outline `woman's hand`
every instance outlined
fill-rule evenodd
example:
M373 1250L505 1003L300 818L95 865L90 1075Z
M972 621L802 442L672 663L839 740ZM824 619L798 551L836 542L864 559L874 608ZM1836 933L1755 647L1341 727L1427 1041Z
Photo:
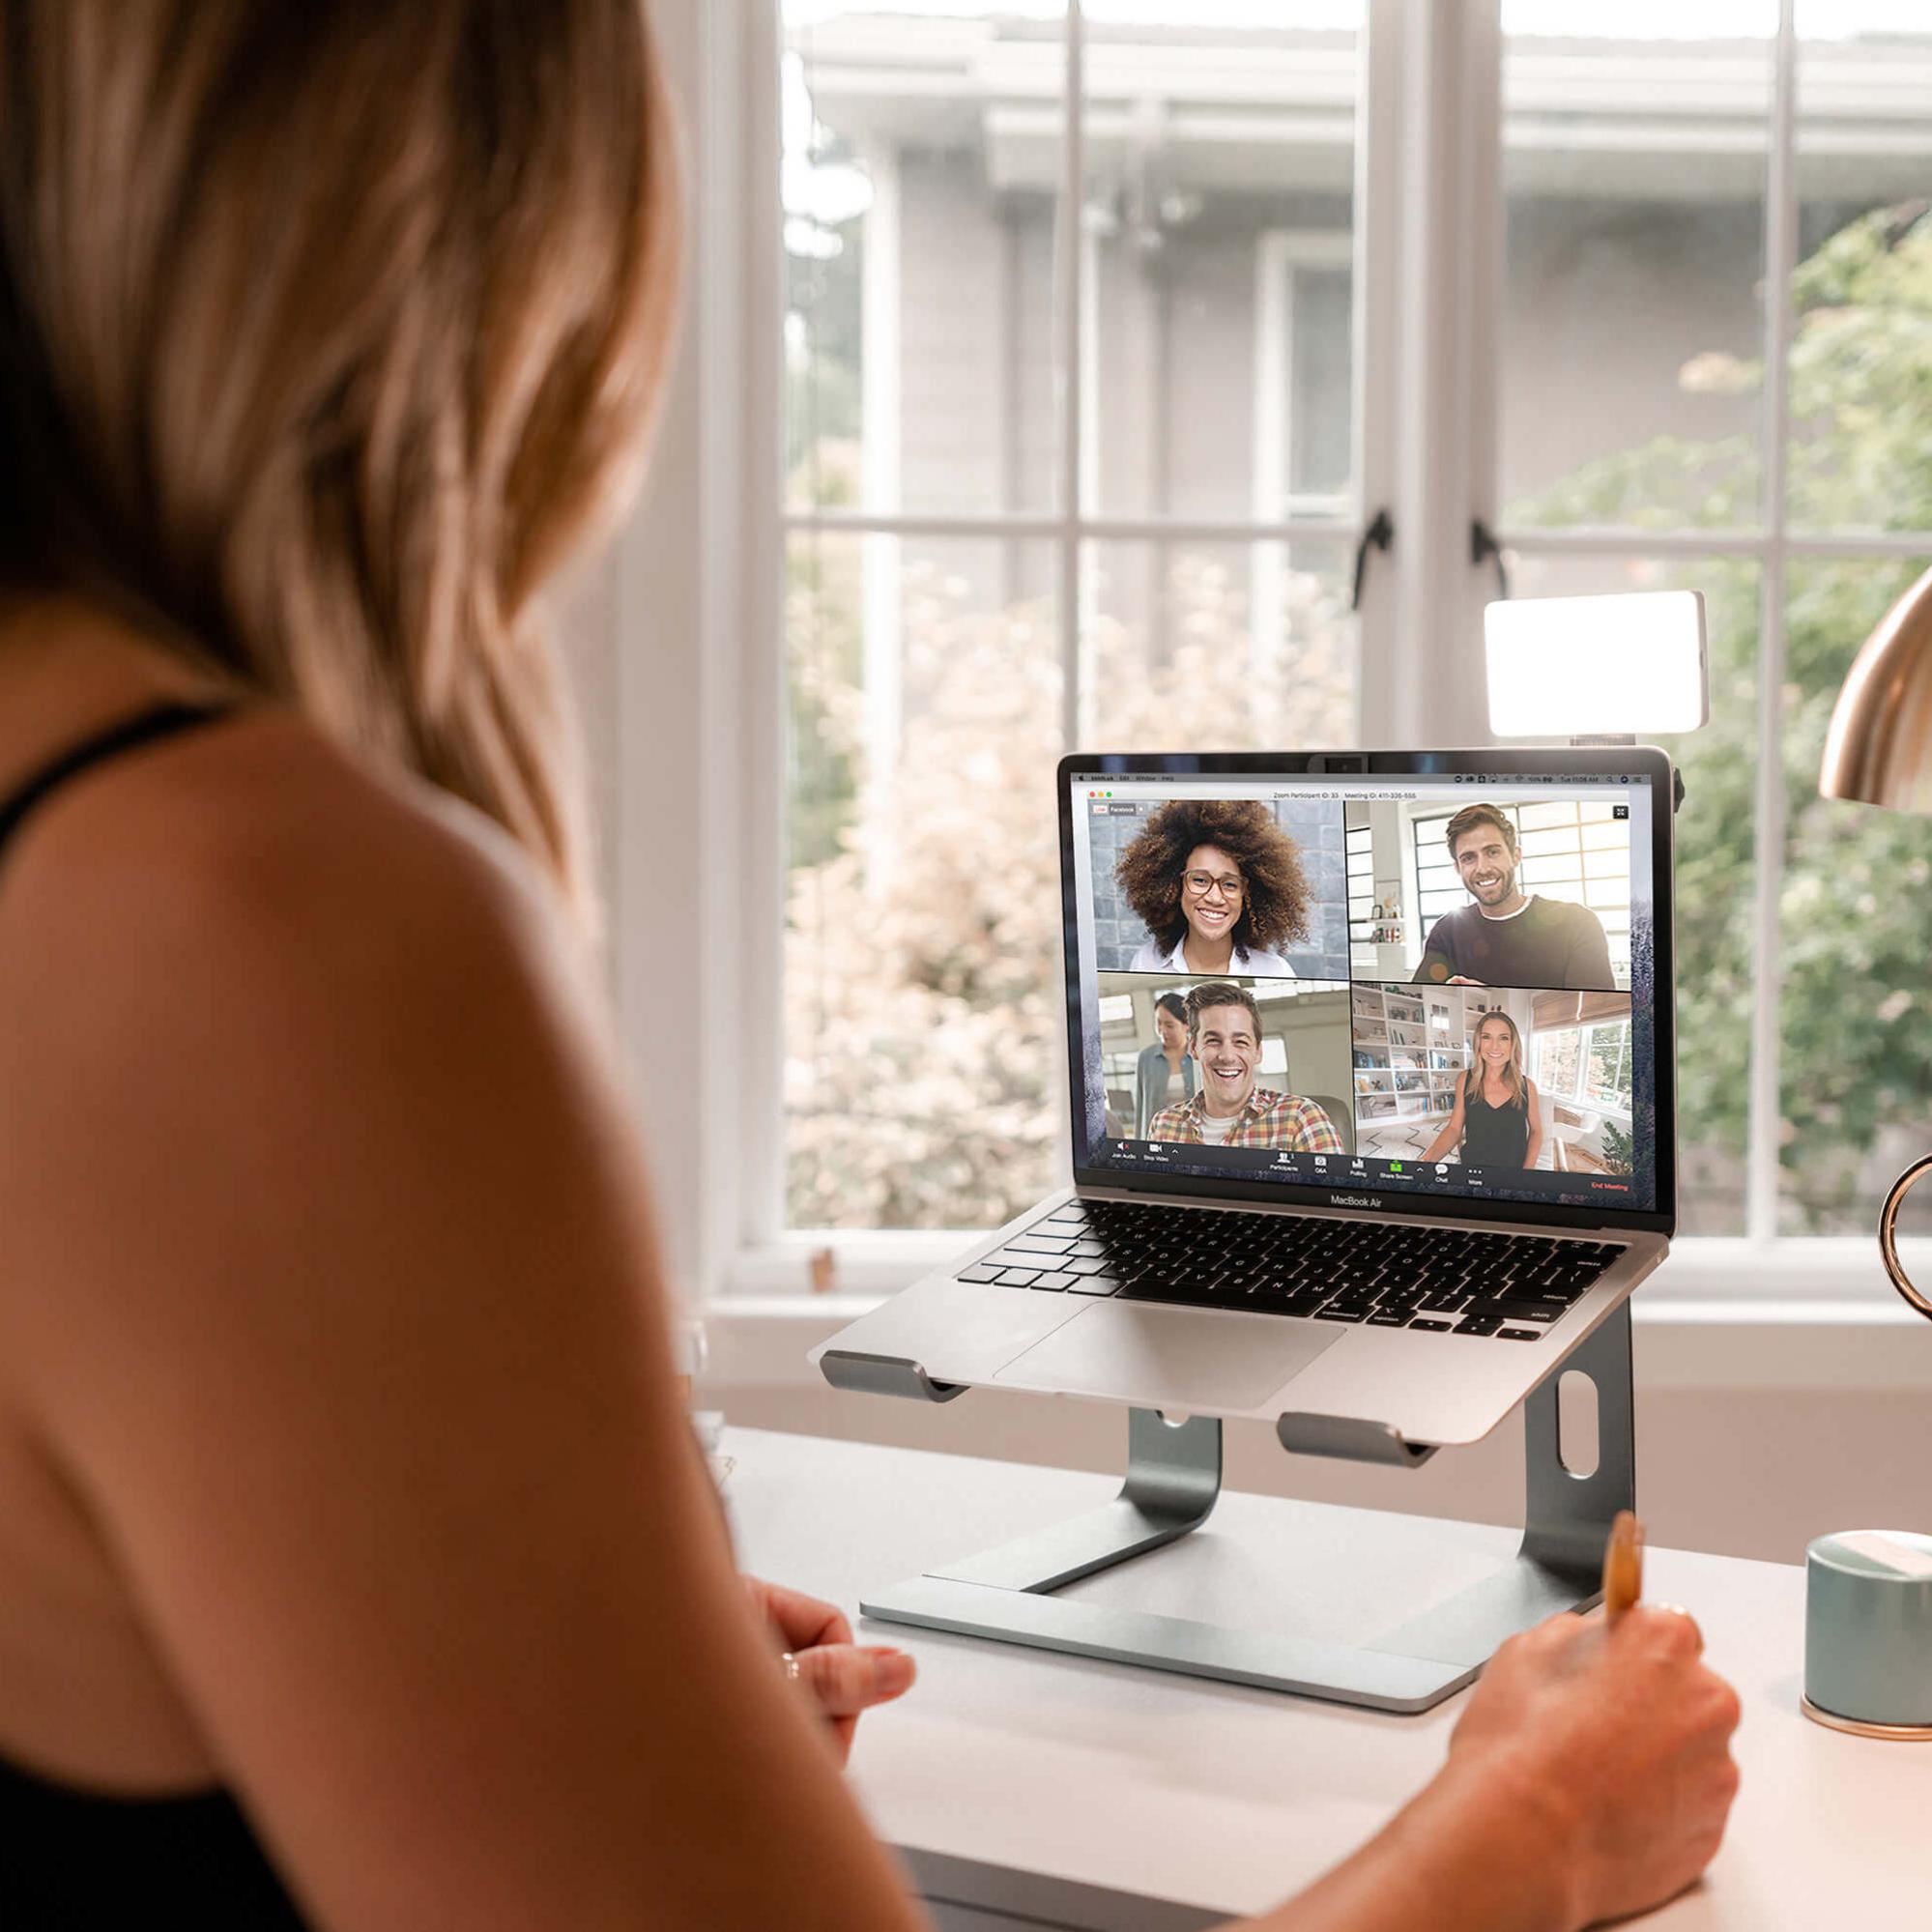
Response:
M912 1684L916 1668L909 1655L888 1646L855 1645L848 1619L832 1604L746 1574L742 1579L757 1610L779 1639L778 1649L795 1658L800 1685L822 1712L842 1764L849 1756L859 1713L898 1697Z
M1658 1904L1691 1884L1716 1853L1739 1780L1728 1747L1741 1714L1736 1691L1701 1662L1702 1638L1693 1620L1679 1610L1639 1604L1611 1625L1562 1614L1511 1640L1497 1651L1452 1739L1448 1777L1468 1776L1485 1787L1500 1815L1538 1816L1564 1876L1574 1926L1619 1917Z

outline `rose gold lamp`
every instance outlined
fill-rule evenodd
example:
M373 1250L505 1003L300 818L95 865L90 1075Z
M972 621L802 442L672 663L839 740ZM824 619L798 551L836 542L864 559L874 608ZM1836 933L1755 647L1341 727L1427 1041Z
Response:
M1932 815L1932 570L1928 570L1889 610L1860 649L1841 689L1829 728L1819 781L1821 795ZM1891 1187L1881 1211L1879 1233L1882 1260L1898 1293L1918 1312L1932 1319L1932 1300L1907 1278L1896 1253L1896 1220L1904 1196L1932 1167L1932 1153L1909 1166Z

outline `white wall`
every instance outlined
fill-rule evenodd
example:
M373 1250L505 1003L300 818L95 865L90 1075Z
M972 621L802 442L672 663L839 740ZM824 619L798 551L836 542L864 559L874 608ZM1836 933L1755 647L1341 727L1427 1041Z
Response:
M1348 1027L1347 992L1322 997L1304 995L1278 1004L1285 1008L1283 1030L1288 1057L1289 1090L1302 1095L1326 1095L1352 1112L1352 1056Z

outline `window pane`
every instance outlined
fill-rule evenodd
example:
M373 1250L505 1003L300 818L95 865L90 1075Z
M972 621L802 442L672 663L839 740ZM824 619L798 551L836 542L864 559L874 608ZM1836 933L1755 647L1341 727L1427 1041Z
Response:
M1578 1028L1564 1028L1536 1033L1532 1037L1533 1062L1530 1075L1542 1089L1555 1097L1576 1098L1582 1033Z
M1535 557L1514 562L1514 588L1524 596L1585 594L1683 588L1704 592L1710 632L1711 723L1697 733L1655 738L1684 772L1687 802L1676 822L1676 1001L1679 1096L1680 1233L1743 1234L1752 1013L1760 991L1754 950L1756 723L1760 574L1754 561L1730 559L1655 561ZM1629 931L1627 899L1623 910L1602 910L1606 930Z
M1050 546L798 533L791 542L787 638L790 723L785 1019L788 1219L793 1226L935 1227L995 1226L1045 1191L1065 1139L1053 1069L1064 1064L1063 1011L1053 979L1059 898L1052 771L1059 751L1060 669Z
M1347 608L1347 553L1339 546L1221 545L1117 542L1087 545L1082 559L1083 685L1090 699L1082 741L1096 750L1261 750L1352 744L1355 740L1355 623ZM1319 851L1305 844L1303 855L1329 923L1290 958L1305 976L1326 976L1349 946L1345 850L1339 844ZM1365 879L1355 889L1358 906L1373 906Z
M1352 331L1352 196L1362 0L1085 0L1084 245L1088 498L1111 514L1279 519L1288 514L1349 513L1355 473Z
M1932 384L1932 228L1924 200L1932 181L1932 10L1892 0L1801 0L1796 171L1801 207L1791 373L1790 514L1802 527L1932 528L1932 457L1925 427L1925 398Z
M1868 1234L1884 1196L1899 1169L1932 1146L1932 1000L1926 964L1932 957L1932 827L1919 816L1818 799L1816 783L1825 732L1839 686L1858 647L1889 603L1927 564L1922 560L1809 560L1793 566L1789 587L1784 728L1785 776L1791 818L1781 912L1781 1226L1790 1232ZM1932 1231L1932 1201L1922 1186L1909 1197L1901 1225Z
M1139 542L1090 543L1082 554L1082 683L1088 702L1083 733L1094 750L1241 750L1350 745L1356 741L1356 623L1348 607L1351 554L1341 545L1222 544Z
M1619 1109L1628 1115L1631 1106L1627 1046L1629 1029L1628 1021L1613 1026L1597 1026L1589 1029L1589 1042L1584 1070L1584 1098Z
M1059 0L879 5L856 0L784 0L783 188L787 288L788 497L793 508L861 505L876 511L1014 511L1052 508L1058 467L1053 258L1065 88L1064 7Z
M1763 220L1776 0L1715 0L1677 12L1646 7L1640 23L1598 0L1504 0L1503 163L1507 209L1505 314L1500 351L1503 492L1510 521L1551 524L1732 525L1754 523Z

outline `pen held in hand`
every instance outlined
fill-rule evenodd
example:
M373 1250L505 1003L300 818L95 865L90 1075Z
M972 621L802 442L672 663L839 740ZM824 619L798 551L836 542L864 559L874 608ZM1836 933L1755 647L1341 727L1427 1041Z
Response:
M1602 1596L1606 1621L1613 1624L1640 1600L1642 1585L1644 1530L1633 1512L1620 1511L1614 1518L1604 1554L1602 1576Z

